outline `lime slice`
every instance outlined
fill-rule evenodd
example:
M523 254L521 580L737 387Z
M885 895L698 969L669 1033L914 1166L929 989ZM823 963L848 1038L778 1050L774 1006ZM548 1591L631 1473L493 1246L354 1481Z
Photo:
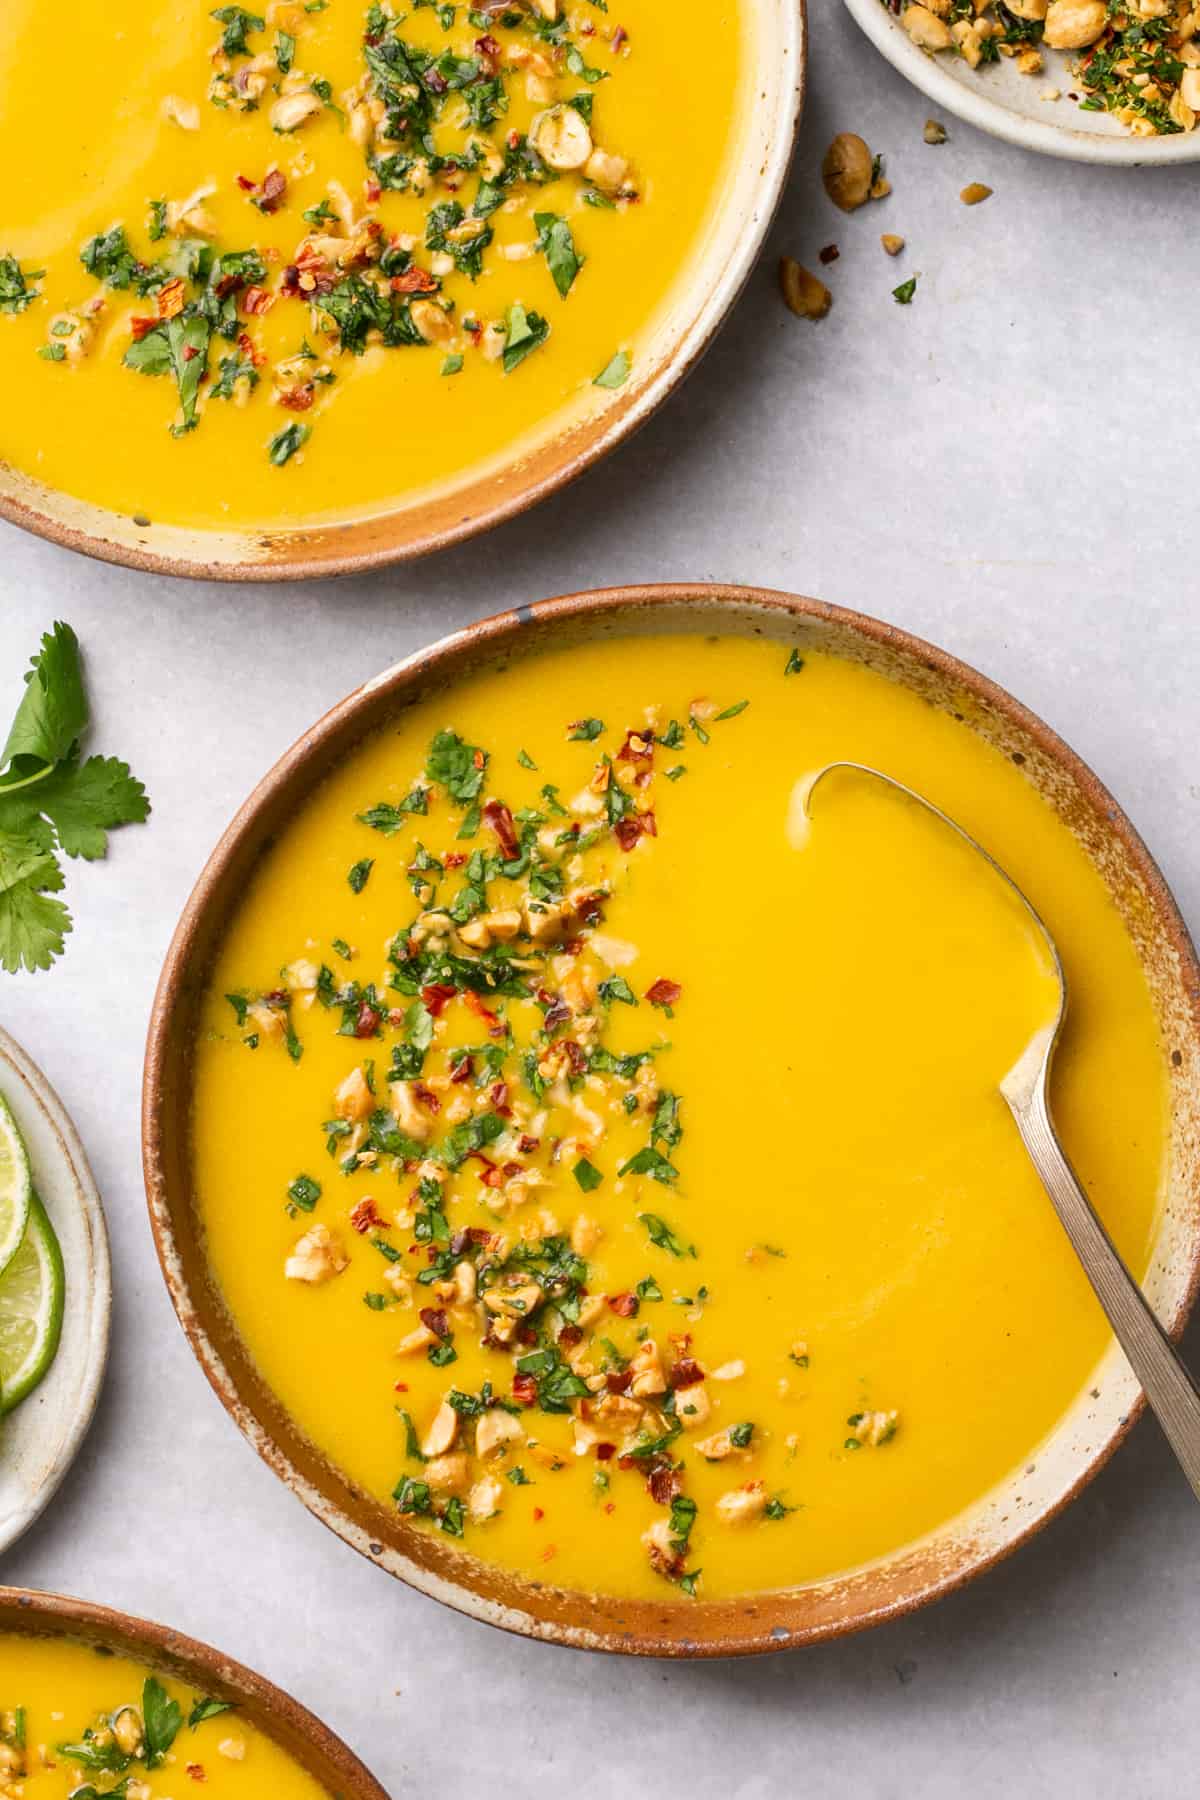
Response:
M0 1273L7 1267L24 1238L32 1200L32 1180L27 1152L14 1118L4 1098L0 1094Z
M62 1327L65 1287L63 1261L58 1241L40 1200L32 1194L25 1238L0 1278L0 1405L5 1414L17 1406L42 1381L57 1352Z

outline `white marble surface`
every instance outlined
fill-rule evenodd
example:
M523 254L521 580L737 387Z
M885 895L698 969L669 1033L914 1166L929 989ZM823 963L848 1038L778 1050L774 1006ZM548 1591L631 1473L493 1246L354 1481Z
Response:
M713 352L676 401L612 462L525 520L426 565L343 585L241 591L174 584L92 565L0 526L0 711L42 627L65 616L85 643L99 747L128 757L154 797L152 824L117 836L108 864L70 872L76 927L67 957L48 977L0 979L0 1017L50 1073L79 1123L109 1208L118 1286L113 1368L96 1429L52 1512L0 1565L0 1579L72 1591L172 1621L256 1665L326 1715L398 1796L430 1787L451 1800L471 1794L498 1757L532 1800L559 1794L743 1797L1076 1795L1131 1800L1190 1791L1200 1745L1196 1617L1200 1516L1153 1427L1144 1423L1092 1491L1037 1543L979 1585L917 1618L843 1644L752 1664L685 1667L598 1660L503 1638L391 1583L317 1526L256 1459L224 1416L186 1348L159 1278L144 1214L138 1151L139 1059L154 979L180 903L233 806L303 727L346 689L445 628L514 601L593 584L668 577L741 579L807 591L900 621L984 667L1049 718L1112 785L1158 854L1193 925L1200 924L1200 850L1197 845L1194 345L1199 250L1194 172L1122 173L1042 162L955 126L943 149L922 144L927 105L882 64L833 0L814 0L811 95L796 171L767 255ZM859 129L887 158L895 196L849 220L831 210L815 175L824 144L838 128ZM836 240L835 310L816 328L781 310L772 269L781 249L808 261ZM914 269L922 275L913 307L895 306L889 288ZM912 250L893 265L876 242L881 229L905 234ZM996 190L984 207L962 208L957 190L978 179Z

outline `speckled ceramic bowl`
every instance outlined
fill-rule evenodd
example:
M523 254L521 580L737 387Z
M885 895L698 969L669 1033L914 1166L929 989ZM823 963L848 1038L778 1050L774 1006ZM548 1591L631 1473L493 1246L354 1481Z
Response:
M754 635L825 650L868 665L916 692L1017 762L1082 846L1113 896L1139 952L1156 1005L1171 1103L1169 1170L1146 1292L1168 1330L1180 1332L1200 1278L1200 969L1174 902L1135 830L1093 774L1049 728L1005 692L952 657L890 626L810 600L752 589L681 585L605 591L543 602L462 630L373 680L335 706L268 773L223 836L187 904L167 956L152 1016L145 1071L142 1145L151 1218L168 1287L191 1344L227 1410L261 1455L320 1519L382 1568L466 1613L509 1629L571 1645L652 1655L717 1656L781 1648L836 1635L897 1616L960 1585L999 1561L1067 1504L1118 1446L1142 1406L1139 1390L1115 1343L1034 1461L922 1541L845 1576L739 1600L630 1601L565 1591L487 1566L358 1489L305 1438L258 1374L209 1274L192 1192L189 1143L192 1050L207 969L261 853L333 767L407 706L479 668L495 668L543 646L669 630Z
M419 556L477 534L519 513L584 472L641 426L695 366L735 302L757 259L787 178L804 95L807 48L805 0L749 0L749 94L730 165L699 247L639 351L634 372L611 406L504 455L430 494L414 495L370 517L269 532L197 531L150 523L82 503L0 464L0 516L75 550L143 570L212 579L273 580L356 572Z
M347 1746L300 1704L260 1676L208 1646L165 1627L81 1600L17 1588L0 1587L0 1631L33 1637L67 1639L129 1657L211 1696L237 1705L240 1715L280 1746L302 1769L327 1790L331 1800L390 1800L386 1792Z
M931 56L911 41L894 10L882 0L844 0L849 11L883 56L942 112L949 113L1008 143L1064 159L1121 167L1161 166L1200 160L1200 131L1136 138L1109 113L1084 111L1070 95L1075 89L1070 70L1073 54L1047 51L1045 74L1031 78L1020 73L1011 58L975 69L952 51ZM1044 97L1057 88L1062 96L1054 101Z

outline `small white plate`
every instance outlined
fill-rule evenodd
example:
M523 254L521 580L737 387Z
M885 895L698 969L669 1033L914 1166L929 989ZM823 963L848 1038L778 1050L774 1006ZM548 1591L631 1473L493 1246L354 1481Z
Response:
M80 1448L94 1414L107 1361L112 1301L111 1268L106 1224L100 1199L76 1130L46 1078L11 1037L0 1028L0 1086L28 1147L36 1188L59 1238L65 1263L66 1297L61 1343L53 1365L40 1386L0 1424L0 1553L7 1548L32 1524L52 1498Z
M1047 51L1044 76L1022 76L1008 58L974 71L957 53L930 55L915 45L882 0L844 0L850 13L887 60L942 110L1019 147L1071 160L1128 167L1176 164L1200 160L1200 130L1150 138L1132 136L1108 113L1084 111L1068 95L1078 90L1071 76L1072 53ZM1063 97L1053 102L1042 100L1042 94L1057 87Z

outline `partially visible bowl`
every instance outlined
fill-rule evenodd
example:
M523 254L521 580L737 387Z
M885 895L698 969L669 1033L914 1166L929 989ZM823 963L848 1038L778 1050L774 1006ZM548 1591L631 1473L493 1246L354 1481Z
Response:
M1083 111L1071 97L1070 53L1050 53L1045 77L1029 77L1019 73L1013 60L1002 58L988 66L973 70L962 57L948 52L934 57L915 45L884 0L844 0L849 12L886 59L942 110L1015 146L1064 159L1122 167L1161 166L1200 161L1200 131L1152 137L1133 137L1110 113ZM1052 104L1041 97L1056 86L1063 96Z
M1141 1393L1115 1342L1033 1462L924 1539L859 1570L789 1590L683 1604L579 1594L506 1573L455 1551L443 1533L427 1533L355 1485L306 1438L259 1374L219 1294L209 1267L193 1193L189 1137L192 1046L211 959L265 849L327 775L362 741L408 706L471 672L550 645L674 630L756 636L829 651L874 668L956 719L1014 760L1076 838L1111 894L1140 955L1157 1012L1171 1113L1166 1189L1145 1291L1169 1332L1181 1331L1200 1279L1200 968L1175 904L1134 827L1087 767L1048 727L1003 690L949 655L889 625L812 600L754 589L684 585L606 590L528 605L457 633L377 677L336 705L268 773L222 837L187 904L170 946L151 1016L143 1092L144 1169L152 1224L168 1289L193 1348L228 1413L269 1465L325 1524L382 1568L465 1613L517 1632L575 1646L650 1655L721 1656L783 1648L834 1636L899 1615L964 1583L1012 1551L1067 1504L1107 1460L1141 1411Z
M81 1141L59 1098L42 1073L13 1038L0 1027L0 1084L29 1150L35 1184L60 1243L65 1263L66 1297L61 1338L55 1359L42 1381L5 1420L0 1468L0 1552L16 1541L49 1504L83 1444L96 1409L108 1357L112 1303L112 1283L107 1229L101 1202Z
M128 1657L195 1687L210 1697L235 1703L244 1718L273 1741L336 1800L390 1800L386 1792L348 1747L310 1712L271 1683L216 1650L168 1628L84 1601L25 1589L0 1587L0 1631L33 1637L68 1639Z
M264 581L355 573L428 554L498 525L575 479L639 428L697 364L739 295L758 257L787 180L804 96L807 55L805 0L745 0L751 32L744 103L728 173L700 247L677 277L670 299L639 351L635 371L610 406L522 448L517 446L490 466L468 470L457 483L403 500L375 516L313 527L251 532L189 530L108 511L51 489L0 463L0 516L70 549L141 570L195 578Z

